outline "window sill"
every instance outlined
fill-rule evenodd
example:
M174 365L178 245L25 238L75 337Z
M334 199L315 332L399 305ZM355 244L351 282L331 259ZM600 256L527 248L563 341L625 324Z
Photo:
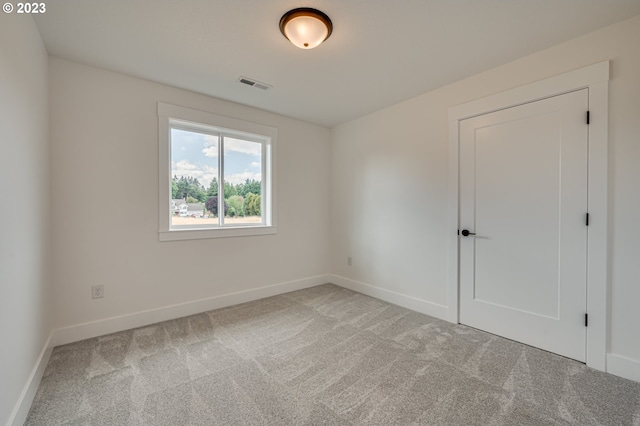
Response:
M177 230L165 231L159 231L159 241L176 241L183 240L206 239L218 238L237 237L249 236L270 235L277 233L277 227L273 226L254 226L250 227L235 227L212 229Z

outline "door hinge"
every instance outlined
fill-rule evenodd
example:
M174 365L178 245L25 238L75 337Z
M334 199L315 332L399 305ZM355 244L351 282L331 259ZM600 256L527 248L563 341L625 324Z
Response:
M585 223L586 221L586 226L589 226L590 218L590 217L589 213L586 213L586 218Z
M585 313L584 323L585 327L588 327L588 315L589 314Z
M586 114L586 124L590 124L590 111L587 111Z

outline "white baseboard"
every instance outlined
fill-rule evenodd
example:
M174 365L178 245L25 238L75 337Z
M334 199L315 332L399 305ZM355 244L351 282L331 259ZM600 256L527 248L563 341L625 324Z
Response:
M606 370L609 373L628 379L640 382L640 361L632 359L619 355L611 353L607 353Z
M368 284L346 278L338 275L330 274L328 278L330 282L339 286L377 298L390 303L394 304L443 320L448 321L449 310L447 306L437 304L421 299L388 290Z
M324 284L329 282L329 275L319 275L313 277L271 285L229 294L178 304L130 314L89 322L71 326L55 329L53 341L55 347L56 346L130 329L204 312L264 298L280 294Z
M51 331L39 355L24 387L13 411L7 422L7 426L16 426L23 425L26 419L36 393L41 381L42 376L49 361L53 348L52 342L53 336L53 331Z

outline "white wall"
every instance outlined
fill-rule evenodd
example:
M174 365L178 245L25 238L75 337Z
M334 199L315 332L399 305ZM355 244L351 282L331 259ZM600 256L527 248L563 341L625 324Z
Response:
M50 57L53 217L55 326L64 327L99 320L326 274L329 270L328 250L330 130L267 112L163 85ZM277 235L168 242L158 240L158 101L242 119L277 128L278 230ZM90 285L105 285L105 299L91 300Z
M630 368L640 366L640 338L637 326L640 322L640 287L638 279L640 196L638 189L640 176L640 17L636 17L423 95L332 129L332 236L331 251L332 271L342 277L422 300L427 312L442 313L433 306L447 305L447 262L448 108L476 99L608 59L612 60L610 89L609 149L610 157L610 258L611 319L609 329L610 343L609 352L628 359ZM346 266L347 255L353 256L353 267Z
M50 299L50 213L48 110L47 55L31 16L9 15L2 13L0 17L0 143L3 151L0 157L0 193L3 197L0 212L0 342L0 423L6 423L19 403L20 396L47 341L51 330Z

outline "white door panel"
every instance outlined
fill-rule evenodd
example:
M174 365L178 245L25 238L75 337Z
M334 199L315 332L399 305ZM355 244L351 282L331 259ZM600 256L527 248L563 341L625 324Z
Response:
M575 92L460 121L460 227L476 233L475 237L460 237L460 322L583 361L585 357L586 332L583 323L586 306L586 232L585 219L587 203L587 128L584 120L588 102L588 90Z

